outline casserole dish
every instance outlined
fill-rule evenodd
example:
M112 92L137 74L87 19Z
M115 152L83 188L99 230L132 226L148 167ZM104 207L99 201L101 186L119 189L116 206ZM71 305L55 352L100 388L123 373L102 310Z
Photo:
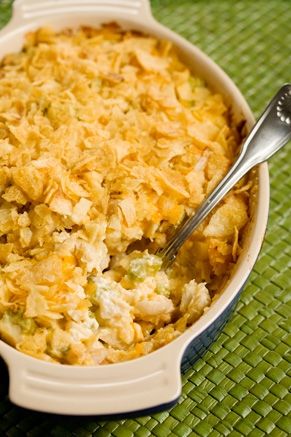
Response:
M170 406L178 399L181 389L180 371L181 361L183 369L203 352L221 329L233 307L257 257L263 239L268 211L268 180L267 167L263 164L258 173L259 185L255 211L245 243L245 249L228 284L222 294L204 316L175 341L147 356L128 362L97 367L61 366L40 361L22 354L0 341L0 353L8 365L10 377L9 397L12 401L21 406L37 410L65 414L126 414L134 412L141 414ZM49 2L15 1L13 19L1 34L0 57L9 52L18 50L22 47L23 36L26 32L48 24L58 30L65 27L76 27L80 25L96 26L109 21L116 21L122 28L135 29L172 41L178 49L182 59L214 89L220 92L232 107L237 119L245 119L249 129L253 122L252 114L240 93L223 72L196 48L155 21L151 15L149 5L145 0L109 1L89 1L83 2L62 0Z

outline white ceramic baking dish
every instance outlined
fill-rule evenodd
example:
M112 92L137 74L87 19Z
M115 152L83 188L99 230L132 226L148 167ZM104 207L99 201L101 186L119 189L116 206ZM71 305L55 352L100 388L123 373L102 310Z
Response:
M258 171L258 190L255 211L242 255L231 278L224 291L208 312L182 335L171 343L147 356L127 362L97 367L88 367L61 365L46 363L23 354L0 340L0 354L7 364L9 375L9 396L12 402L20 406L40 411L64 414L85 415L110 415L135 413L140 415L171 406L177 401L181 392L181 362L184 367L193 362L207 348L223 327L253 267L261 247L267 223L269 196L269 184L267 164L262 164ZM7 53L21 50L25 33L44 25L48 25L58 29L83 25L97 27L102 23L115 21L125 28L139 30L173 42L178 49L182 58L195 73L204 78L211 87L223 94L239 118L246 120L248 129L252 126L254 119L249 107L240 92L229 78L219 67L197 48L181 37L160 24L152 16L148 0L15 0L13 7L13 17L6 27L0 32L0 59Z

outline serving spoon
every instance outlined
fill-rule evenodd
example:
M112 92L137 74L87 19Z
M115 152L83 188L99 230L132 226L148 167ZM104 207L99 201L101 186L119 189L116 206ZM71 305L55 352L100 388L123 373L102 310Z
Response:
M219 202L250 169L259 164L267 160L287 143L291 138L291 84L284 84L273 98L260 117L243 143L239 154L236 160L225 176L217 186L203 202L193 215L186 217L176 229L164 248L159 249L157 253L163 260L163 267L167 268L172 264L176 257L178 251L185 242Z

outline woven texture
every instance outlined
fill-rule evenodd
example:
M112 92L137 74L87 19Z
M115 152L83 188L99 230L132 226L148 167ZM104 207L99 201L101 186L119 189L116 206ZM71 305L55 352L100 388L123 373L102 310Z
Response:
M268 435L278 437L291 435L291 397L289 393L290 383L290 348L291 338L288 334L290 309L288 294L290 290L291 168L291 144L272 159L270 164L271 184L271 209L267 234L261 254L232 319L226 326L223 332L202 359L183 375L183 392L179 403L169 411L143 418L106 422L90 418L58 417L26 411L11 405L5 393L7 375L4 368L0 367L0 436L86 436L146 437L152 435L161 437L174 436L249 436L258 437ZM223 68L236 83L246 97L255 114L259 115L268 101L283 82L291 81L291 0L206 0L152 0L153 14L164 24L185 37L204 51ZM0 0L0 27L9 19L11 1Z

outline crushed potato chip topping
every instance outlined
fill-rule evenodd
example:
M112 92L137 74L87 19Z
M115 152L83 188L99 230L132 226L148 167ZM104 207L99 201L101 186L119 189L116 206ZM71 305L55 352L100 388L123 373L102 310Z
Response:
M0 67L0 337L23 353L52 362L87 365L111 363L134 358L149 353L174 339L207 310L213 297L222 287L240 251L241 232L248 220L248 198L249 182L231 193L185 245L172 268L166 272L161 269L161 259L151 253L165 244L170 232L186 214L191 214L224 175L235 157L240 138L222 97L210 91L177 57L171 43L133 32L123 31L113 24L100 29L84 28L56 33L46 27L27 35L22 52L5 56Z

